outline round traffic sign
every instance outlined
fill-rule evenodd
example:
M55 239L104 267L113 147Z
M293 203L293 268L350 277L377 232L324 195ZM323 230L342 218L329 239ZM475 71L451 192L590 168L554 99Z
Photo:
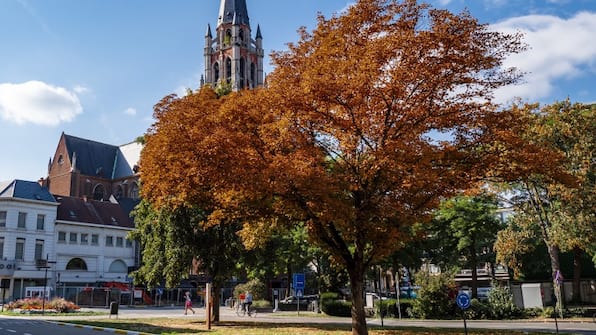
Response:
M459 293L456 298L456 302L458 306L459 307L464 310L470 307L471 302L470 298L467 293L461 292L463 293Z

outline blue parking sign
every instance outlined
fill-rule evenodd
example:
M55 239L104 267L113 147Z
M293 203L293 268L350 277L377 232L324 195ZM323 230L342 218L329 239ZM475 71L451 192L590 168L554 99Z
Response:
M305 286L305 277L304 273L295 273L293 277L293 285L294 289L301 289L303 290Z

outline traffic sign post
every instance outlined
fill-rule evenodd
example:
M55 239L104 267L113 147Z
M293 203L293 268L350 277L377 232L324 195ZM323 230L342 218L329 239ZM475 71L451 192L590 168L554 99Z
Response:
M301 296L302 298L305 285L305 277L304 273L295 273L293 276L293 286L297 300L297 312L299 316L300 304L300 298Z
M465 335L467 335L467 327L465 315L465 310L469 308L471 304L471 302L470 298L467 293L462 292L458 294L456 298L456 302L458 306L462 311L463 318L464 324Z

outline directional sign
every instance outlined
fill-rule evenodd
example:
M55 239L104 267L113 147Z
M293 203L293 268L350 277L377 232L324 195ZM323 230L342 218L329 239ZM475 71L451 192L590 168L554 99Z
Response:
M293 285L294 289L304 289L305 285L305 277L304 273L295 273L293 277Z
M470 307L471 302L470 298L467 293L462 292L457 295L456 300L457 305L463 310L464 310Z

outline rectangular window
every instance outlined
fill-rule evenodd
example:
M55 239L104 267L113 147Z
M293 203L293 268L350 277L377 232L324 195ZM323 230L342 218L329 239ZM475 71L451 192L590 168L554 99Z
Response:
M18 223L17 228L20 228L25 229L26 227L26 221L27 213L21 212L19 212L18 217Z
M124 241L123 237L116 237L116 246L119 247L123 247L123 239Z
M97 245L99 244L98 239L99 241L99 235L97 234L92 234L91 237L91 244L93 245Z
M7 212L5 211L0 211L0 227L6 227L6 222Z
M45 220L45 215L41 214L38 214L37 217L37 230L44 230Z
M25 240L24 238L17 238L16 242L15 255L15 260L24 260Z
M132 248L132 244L133 245L131 240L127 239L126 240L126 247L128 248Z
M4 237L0 237L0 259L3 259L4 257L3 250L4 252Z
M72 243L77 243L77 233L71 232L69 234L69 242Z
M106 236L106 238L105 245L108 246L113 246L113 236Z
M65 243L66 241L66 232L62 231L59 231L58 234L58 242L61 243Z
M88 234L86 233L81 233L81 244L88 244Z
M43 255L43 251L44 241L42 240L36 240L35 251L35 260L37 260L44 259Z

